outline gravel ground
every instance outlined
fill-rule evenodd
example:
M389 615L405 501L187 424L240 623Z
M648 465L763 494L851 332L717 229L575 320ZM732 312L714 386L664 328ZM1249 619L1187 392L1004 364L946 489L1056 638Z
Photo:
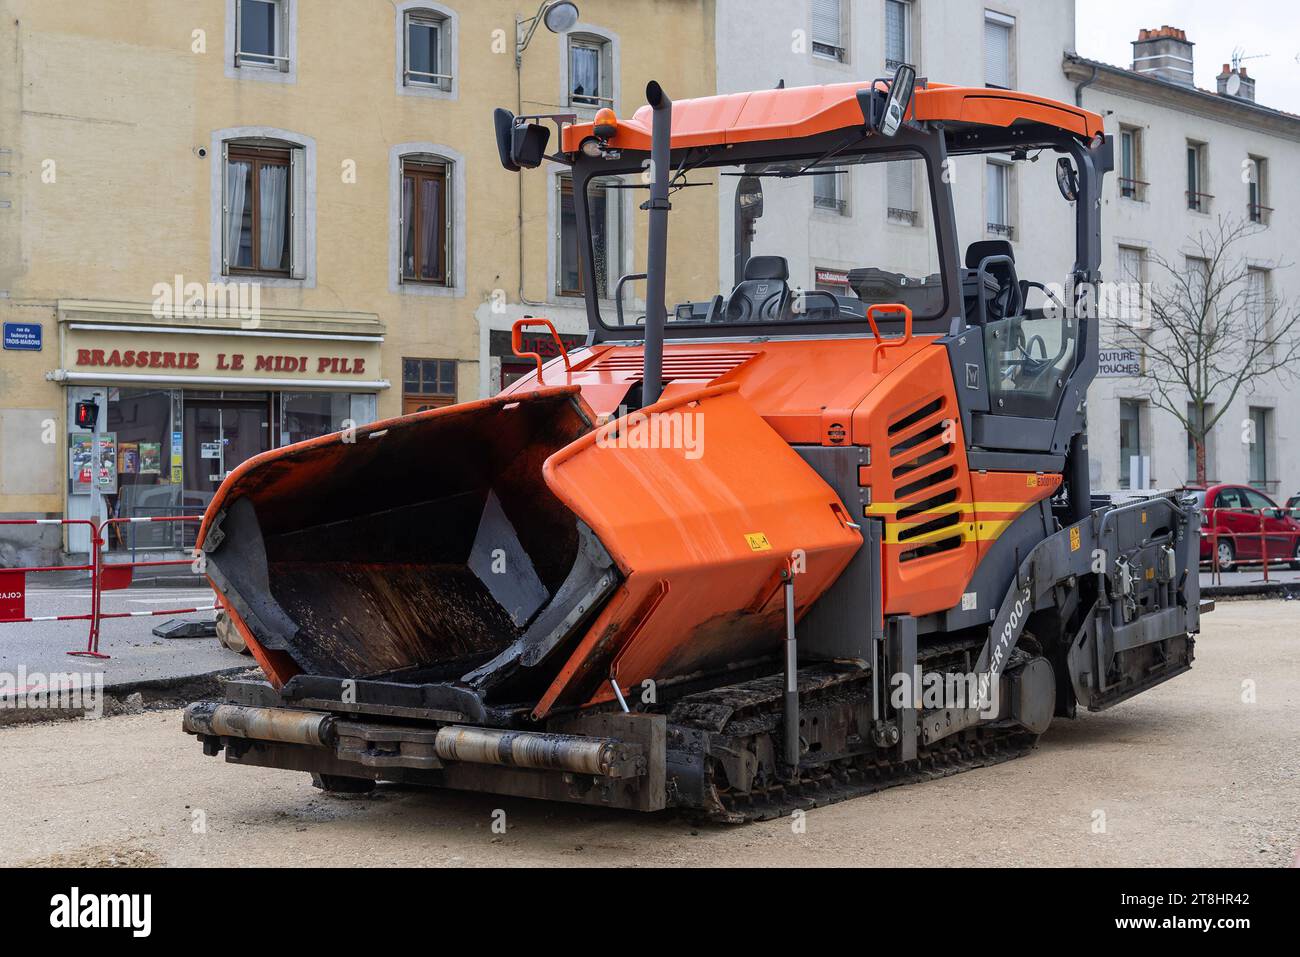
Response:
M808 813L801 833L789 820L735 827L700 825L672 812L648 816L481 795L382 788L371 797L324 797L302 773L232 767L202 756L194 739L181 733L178 710L0 729L5 814L0 815L0 863L83 865L744 865L1289 865L1300 845L1300 653L1300 605L1280 601L1224 602L1206 620L1193 671L1112 710L1055 723L1032 755L1005 764L919 785L902 787ZM493 833L497 809L505 811L506 834ZM1245 682L1253 682L1254 702L1243 701Z

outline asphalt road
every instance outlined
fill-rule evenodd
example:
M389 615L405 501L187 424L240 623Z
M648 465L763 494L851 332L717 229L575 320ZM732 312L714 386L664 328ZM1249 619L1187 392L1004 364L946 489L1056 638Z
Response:
M787 820L733 827L699 825L674 812L644 815L474 794L381 788L372 796L351 799L323 796L302 773L234 767L201 755L196 740L181 733L179 711L0 728L6 813L0 816L0 862L32 864L223 865L721 865L1251 865L1290 865L1300 844L1300 605L1275 601L1224 602L1205 621L1194 670L1110 711L1054 723L1034 753L1009 763L868 796L808 813L801 833ZM493 833L493 814L504 810L507 831Z
M67 651L86 649L89 629L88 621L13 623L0 624L0 672L18 674L20 667L28 674L103 674L106 686L147 679L183 677L249 665L252 660L222 648L214 637L191 639L163 639L152 634L152 629L173 617L211 621L212 611L202 613L109 619L102 621L100 651L112 656L106 660L68 656ZM103 593L102 609L105 613L162 611L213 605L213 591L209 588L182 587L134 588ZM25 605L28 617L89 613L90 592L88 587L29 588Z

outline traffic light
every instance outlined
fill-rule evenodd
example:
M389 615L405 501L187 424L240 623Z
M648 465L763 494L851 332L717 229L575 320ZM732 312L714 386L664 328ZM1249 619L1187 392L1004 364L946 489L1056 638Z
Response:
M75 422L78 429L84 431L95 431L98 419L98 404L92 399L77 401L75 408Z

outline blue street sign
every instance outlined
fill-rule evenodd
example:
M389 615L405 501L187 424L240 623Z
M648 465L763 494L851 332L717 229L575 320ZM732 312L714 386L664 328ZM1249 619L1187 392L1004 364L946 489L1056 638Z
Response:
M38 323L16 323L4 322L3 327L3 348L7 350L40 351L42 347L42 326Z

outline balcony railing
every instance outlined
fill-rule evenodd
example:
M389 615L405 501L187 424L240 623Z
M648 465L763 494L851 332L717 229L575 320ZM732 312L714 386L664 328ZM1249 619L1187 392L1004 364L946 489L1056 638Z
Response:
M887 208L887 216L890 221L913 226L917 225L918 219L918 211L892 207Z
M836 212L842 215L846 212L847 206L846 200L834 197L814 195L813 204L815 208Z
M986 231L993 235L1002 236L1010 239L1014 239L1014 227L1008 224L996 223L990 222L986 224Z
M1209 213L1210 201L1215 197L1210 194L1188 190L1186 191L1188 210L1204 213Z
M1273 208L1265 206L1261 204L1249 203L1248 206L1249 221L1263 225L1268 225L1269 219Z
M1145 201L1145 190L1150 184L1147 182L1132 178L1120 177L1118 179L1121 195L1126 198L1139 202Z

